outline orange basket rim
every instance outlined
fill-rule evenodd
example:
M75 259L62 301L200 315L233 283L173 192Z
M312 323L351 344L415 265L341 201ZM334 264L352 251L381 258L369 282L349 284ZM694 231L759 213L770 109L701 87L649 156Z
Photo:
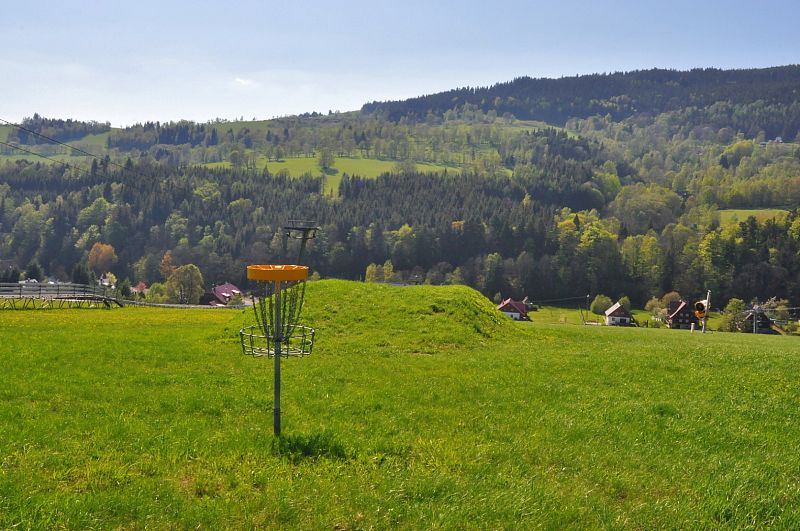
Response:
M300 265L283 265L268 264L264 265L251 265L247 266L247 276L250 280L273 281L289 281L306 280L308 276L309 267Z

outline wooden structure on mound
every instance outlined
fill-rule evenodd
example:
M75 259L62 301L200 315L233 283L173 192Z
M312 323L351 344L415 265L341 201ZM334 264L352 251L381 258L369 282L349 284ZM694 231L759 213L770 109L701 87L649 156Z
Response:
M110 309L113 305L123 306L118 300L107 295L105 290L99 287L81 284L65 283L0 283L0 310L4 309L15 310L38 309L89 308L103 308Z

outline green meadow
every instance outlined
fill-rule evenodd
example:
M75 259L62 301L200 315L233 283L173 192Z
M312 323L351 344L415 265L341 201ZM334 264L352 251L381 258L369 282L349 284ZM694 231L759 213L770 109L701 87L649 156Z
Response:
M576 305L568 306L539 306L537 310L529 313L532 322L536 323L553 324L564 324L583 325L584 321L596 324L604 324L604 316L595 314L585 309L588 305L584 303L583 310ZM631 313L641 326L645 326L644 323L650 320L651 315L649 312L639 309L631 309Z
M784 218L789 212L784 209L726 209L718 211L719 215L720 224L724 225L745 222L750 216L754 217L757 221L762 222L772 219L779 219Z
M309 283L304 321L317 327L318 339L311 357L283 361L283 437L272 437L272 362L243 356L236 339L239 326L254 322L248 311L129 308L108 310L8 311L0 312L0 502L0 528L335 528L339 529L516 528L799 528L800 512L800 344L795 338L628 328L569 326L539 322L516 324L495 312L490 302L466 287L397 287L339 281Z
M278 160L268 160L264 157L259 157L255 165L259 170L268 169L270 173L275 174L285 172L292 177L299 177L305 175L324 176L324 193L329 196L338 194L339 184L344 174L366 178L374 178L385 173L395 172L397 161L355 157L336 157L333 166L324 174L318 165L316 157L288 157ZM461 167L424 163L416 163L416 170L422 173L461 172ZM205 167L232 167L229 161L213 163L205 163Z

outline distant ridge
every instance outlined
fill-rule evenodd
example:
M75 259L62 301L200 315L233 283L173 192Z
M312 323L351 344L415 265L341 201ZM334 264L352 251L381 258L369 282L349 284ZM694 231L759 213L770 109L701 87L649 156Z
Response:
M800 104L800 64L766 68L727 70L712 68L701 68L684 71L665 69L656 69L575 76L556 79L523 77L486 87L462 88L400 101L374 102L362 106L362 112L369 113L383 112L390 119L396 121L404 117L423 118L430 113L438 115L467 104L478 107L484 112L495 111L499 116L508 113L519 119L541 120L562 126L569 118L584 118L594 115L609 115L613 120L618 121L640 113L658 114L690 107L704 108L721 101L734 105L749 104L760 101L768 105L790 106Z

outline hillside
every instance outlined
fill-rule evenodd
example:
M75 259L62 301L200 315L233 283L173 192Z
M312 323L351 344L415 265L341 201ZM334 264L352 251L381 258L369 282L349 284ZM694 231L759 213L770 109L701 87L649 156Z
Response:
M800 127L800 64L762 69L723 70L713 68L684 71L658 69L567 77L556 79L522 77L488 87L463 88L401 101L375 102L363 106L361 111L369 113L383 112L393 121L407 116L423 119L429 114L442 115L448 111L470 105L484 112L492 111L498 115L510 114L519 119L539 120L563 126L570 118L587 118L594 115L609 116L614 121L620 121L638 114L656 115L692 107L703 111L715 105L743 109L750 105L757 105L771 116L760 115L755 126L765 130L769 138L782 135L787 138L795 138ZM742 122L737 127L735 114L724 114L730 123L719 123L720 116L715 116L718 127L725 124L742 130ZM780 109L788 110L791 116L779 116Z
M798 66L746 70L646 71L549 80L524 79L483 89L470 89L397 103L404 115L391 116L382 103L359 112L299 115L268 120L149 122L114 129L105 124L33 116L18 127L0 128L10 142L0 148L0 278L16 282L27 268L61 280L111 273L124 284L163 284L168 278L159 267L168 254L174 266L197 265L206 284L229 282L245 285L244 264L257 260L278 263L296 260L296 242L285 240L280 229L290 218L312 218L321 226L320 238L309 246L308 264L323 277L470 285L490 298L512 296L546 300L604 294L616 299L626 295L639 306L674 290L691 300L711 289L722 308L732 298L749 302L778 296L794 307L800 297L800 144L795 142L800 121L797 87ZM90 260L92 249L113 247L108 263ZM62 138L97 158L47 140ZM538 106L563 114L558 119L536 114ZM526 108L515 114L502 109L511 100Z
M794 527L800 518L800 490L793 479L800 462L795 449L800 443L796 408L800 347L792 338L513 323L492 312L490 304L466 288L395 287L326 281L309 284L306 321L318 326L319 338L312 357L288 360L283 365L283 438L274 442L271 433L271 363L242 356L235 338L239 325L252 319L246 312L144 309L4 312L0 317L0 362L6 368L0 390L0 500L0 527L132 527L145 522L154 527L364 528L509 527Z

